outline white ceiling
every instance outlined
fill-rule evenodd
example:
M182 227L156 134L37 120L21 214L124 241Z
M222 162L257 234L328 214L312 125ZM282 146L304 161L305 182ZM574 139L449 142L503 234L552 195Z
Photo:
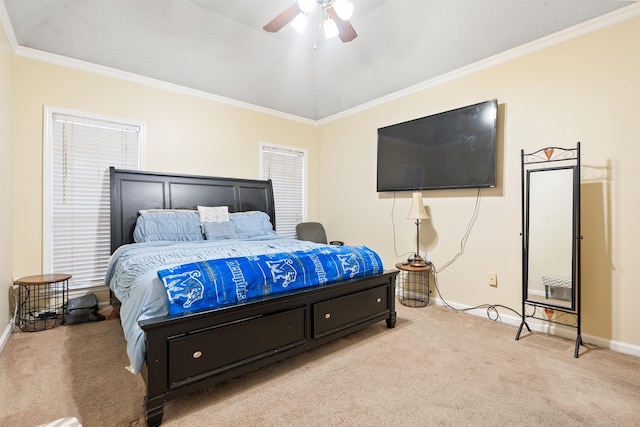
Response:
M125 71L313 120L319 120L429 80L628 5L630 1L590 0L351 0L355 8L351 23L358 34L355 40L344 44L338 39L324 40L320 31L315 38L313 25L302 36L288 26L277 33L266 33L262 27L296 0L3 0L18 45Z

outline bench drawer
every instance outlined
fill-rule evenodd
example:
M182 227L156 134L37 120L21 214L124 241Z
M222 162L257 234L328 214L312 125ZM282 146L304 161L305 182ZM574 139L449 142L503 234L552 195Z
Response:
M389 286L385 285L367 290L325 301L313 305L313 329L314 339L365 321L377 316L389 313Z
M169 364L169 387L187 379L201 375L232 368L235 362L240 361L255 360L269 355L277 351L296 346L306 342L306 307L295 309L222 325L211 329L197 332L169 339L168 346Z

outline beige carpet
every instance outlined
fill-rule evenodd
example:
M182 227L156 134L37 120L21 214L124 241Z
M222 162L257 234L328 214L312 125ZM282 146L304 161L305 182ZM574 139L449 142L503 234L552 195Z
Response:
M582 347L579 359L573 358L574 343L539 333L524 335L518 343L514 338L517 328L467 314L456 313L440 307L410 308L398 305L398 322L395 329L389 331L382 322L338 341L220 385L211 390L171 401L165 405L164 426L381 426L475 425L574 426L640 426L640 359L592 346ZM77 417L84 427L144 425L142 408L144 392L143 380L125 370L127 364L122 333L117 320L58 327L47 331L13 334L0 357L0 425L33 427L64 417Z

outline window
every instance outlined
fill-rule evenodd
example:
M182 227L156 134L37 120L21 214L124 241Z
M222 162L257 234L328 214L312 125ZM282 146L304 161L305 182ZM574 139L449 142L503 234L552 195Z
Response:
M295 238L295 226L304 220L306 159L306 150L266 144L261 144L262 172L263 179L271 179L273 184L276 218L276 231L283 236Z
M109 167L139 170L144 129L144 124L109 118L91 116L81 113L45 108L45 143L43 221L43 272L69 273L73 276L69 283L70 290L80 290L103 285L110 254L110 200Z

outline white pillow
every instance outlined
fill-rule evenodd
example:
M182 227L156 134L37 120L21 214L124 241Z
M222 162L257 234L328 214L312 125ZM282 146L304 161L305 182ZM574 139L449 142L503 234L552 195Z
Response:
M202 223L213 222L225 222L229 221L228 206L219 206L213 207L197 206L198 211L200 215L200 219Z

